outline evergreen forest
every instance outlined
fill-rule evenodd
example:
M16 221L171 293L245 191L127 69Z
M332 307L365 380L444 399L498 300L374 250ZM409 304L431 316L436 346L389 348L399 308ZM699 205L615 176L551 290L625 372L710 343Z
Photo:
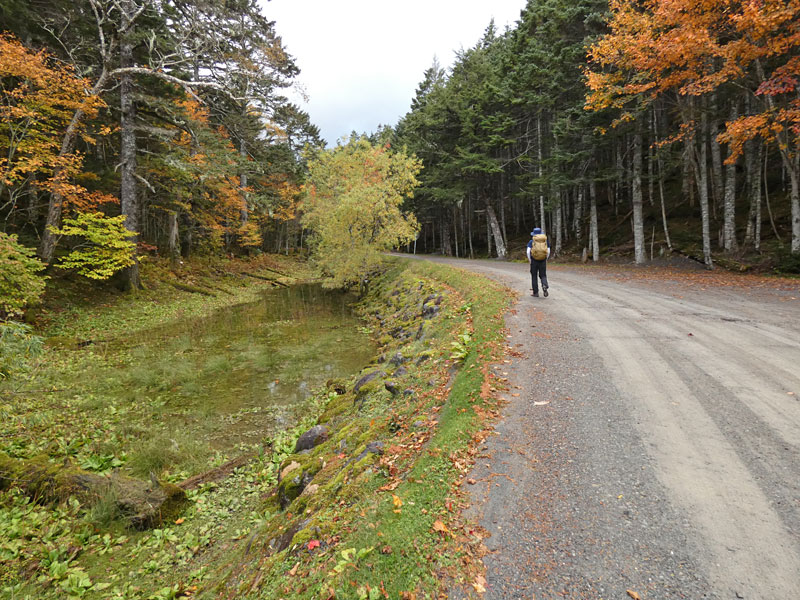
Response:
M604 255L630 257L638 264L675 251L705 263L796 270L800 243L800 101L798 97L800 3L793 1L633 2L620 0L529 0L515 25L501 32L491 23L476 46L458 51L452 68L443 69L435 59L423 76L406 115L398 123L363 134L374 147L414 156L420 164L416 191L402 205L418 232L408 251L461 256L520 257L530 229L539 225L550 235L556 256L567 254L597 261ZM176 261L197 254L235 255L314 248L314 231L303 224L303 203L308 161L326 145L308 114L285 95L299 73L266 9L253 0L218 1L134 0L31 1L5 0L0 4L2 84L0 214L3 255L12 261L17 299L5 303L6 314L38 294L43 264L95 279L116 278L123 287L139 287L138 258L152 254ZM395 243L409 242L407 231Z

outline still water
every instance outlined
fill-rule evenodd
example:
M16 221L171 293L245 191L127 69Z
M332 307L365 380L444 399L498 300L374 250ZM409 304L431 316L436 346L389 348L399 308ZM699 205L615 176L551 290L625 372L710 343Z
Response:
M133 339L129 350L135 365L138 352L146 368L127 371L129 389L145 396L149 401L163 403L159 418L195 431L214 447L227 448L242 442L254 442L279 430L293 426L309 407L308 400L313 390L332 378L352 376L374 357L375 349L351 308L354 296L312 285L299 285L266 291L260 301L231 307L206 318L189 320L145 332Z

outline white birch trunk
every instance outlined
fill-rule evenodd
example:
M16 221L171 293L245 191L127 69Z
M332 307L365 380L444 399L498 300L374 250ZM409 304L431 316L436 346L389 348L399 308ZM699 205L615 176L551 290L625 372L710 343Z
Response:
M738 250L738 245L736 237L735 211L736 173L736 161L727 163L725 170L724 208L723 245L725 252L734 252ZM733 101L730 116L730 121L734 121L737 117L737 110L735 102ZM731 162L732 152L729 144L727 160Z
M589 193L590 195L590 242L593 262L597 262L599 259L599 238L598 229L597 208L596 187L596 183L593 179L590 183Z
M487 202L486 209L490 228L494 238L495 246L497 250L497 258L501 259L505 259L507 255L506 247L502 235L501 229L493 207Z
M632 179L632 201L634 245L634 255L636 264L644 264L646 260L644 233L643 227L642 184L643 155L642 150L642 134L638 132L634 135L633 152Z

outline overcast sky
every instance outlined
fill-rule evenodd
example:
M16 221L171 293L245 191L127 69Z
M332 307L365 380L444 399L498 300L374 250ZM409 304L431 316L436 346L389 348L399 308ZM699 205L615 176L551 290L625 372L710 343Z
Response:
M265 15L276 23L276 30L301 70L298 80L309 97L309 102L301 105L321 131L323 138L331 145L351 132L374 132L380 124L394 125L408 110L415 91L435 55L443 67L451 66L456 51L475 46L493 17L499 31L514 25L526 0L260 0Z

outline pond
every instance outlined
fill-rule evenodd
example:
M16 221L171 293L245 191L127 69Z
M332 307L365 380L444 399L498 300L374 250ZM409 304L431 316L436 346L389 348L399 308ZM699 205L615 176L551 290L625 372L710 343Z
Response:
M117 350L129 357L130 365L120 373L126 390L161 407L156 416L178 428L194 430L215 448L224 449L242 442L255 442L279 430L293 426L308 408L307 401L312 391L332 378L347 377L359 371L374 355L374 348L351 308L354 296L325 289L317 285L299 285L265 292L260 301L231 307L206 318L189 320L129 337Z

